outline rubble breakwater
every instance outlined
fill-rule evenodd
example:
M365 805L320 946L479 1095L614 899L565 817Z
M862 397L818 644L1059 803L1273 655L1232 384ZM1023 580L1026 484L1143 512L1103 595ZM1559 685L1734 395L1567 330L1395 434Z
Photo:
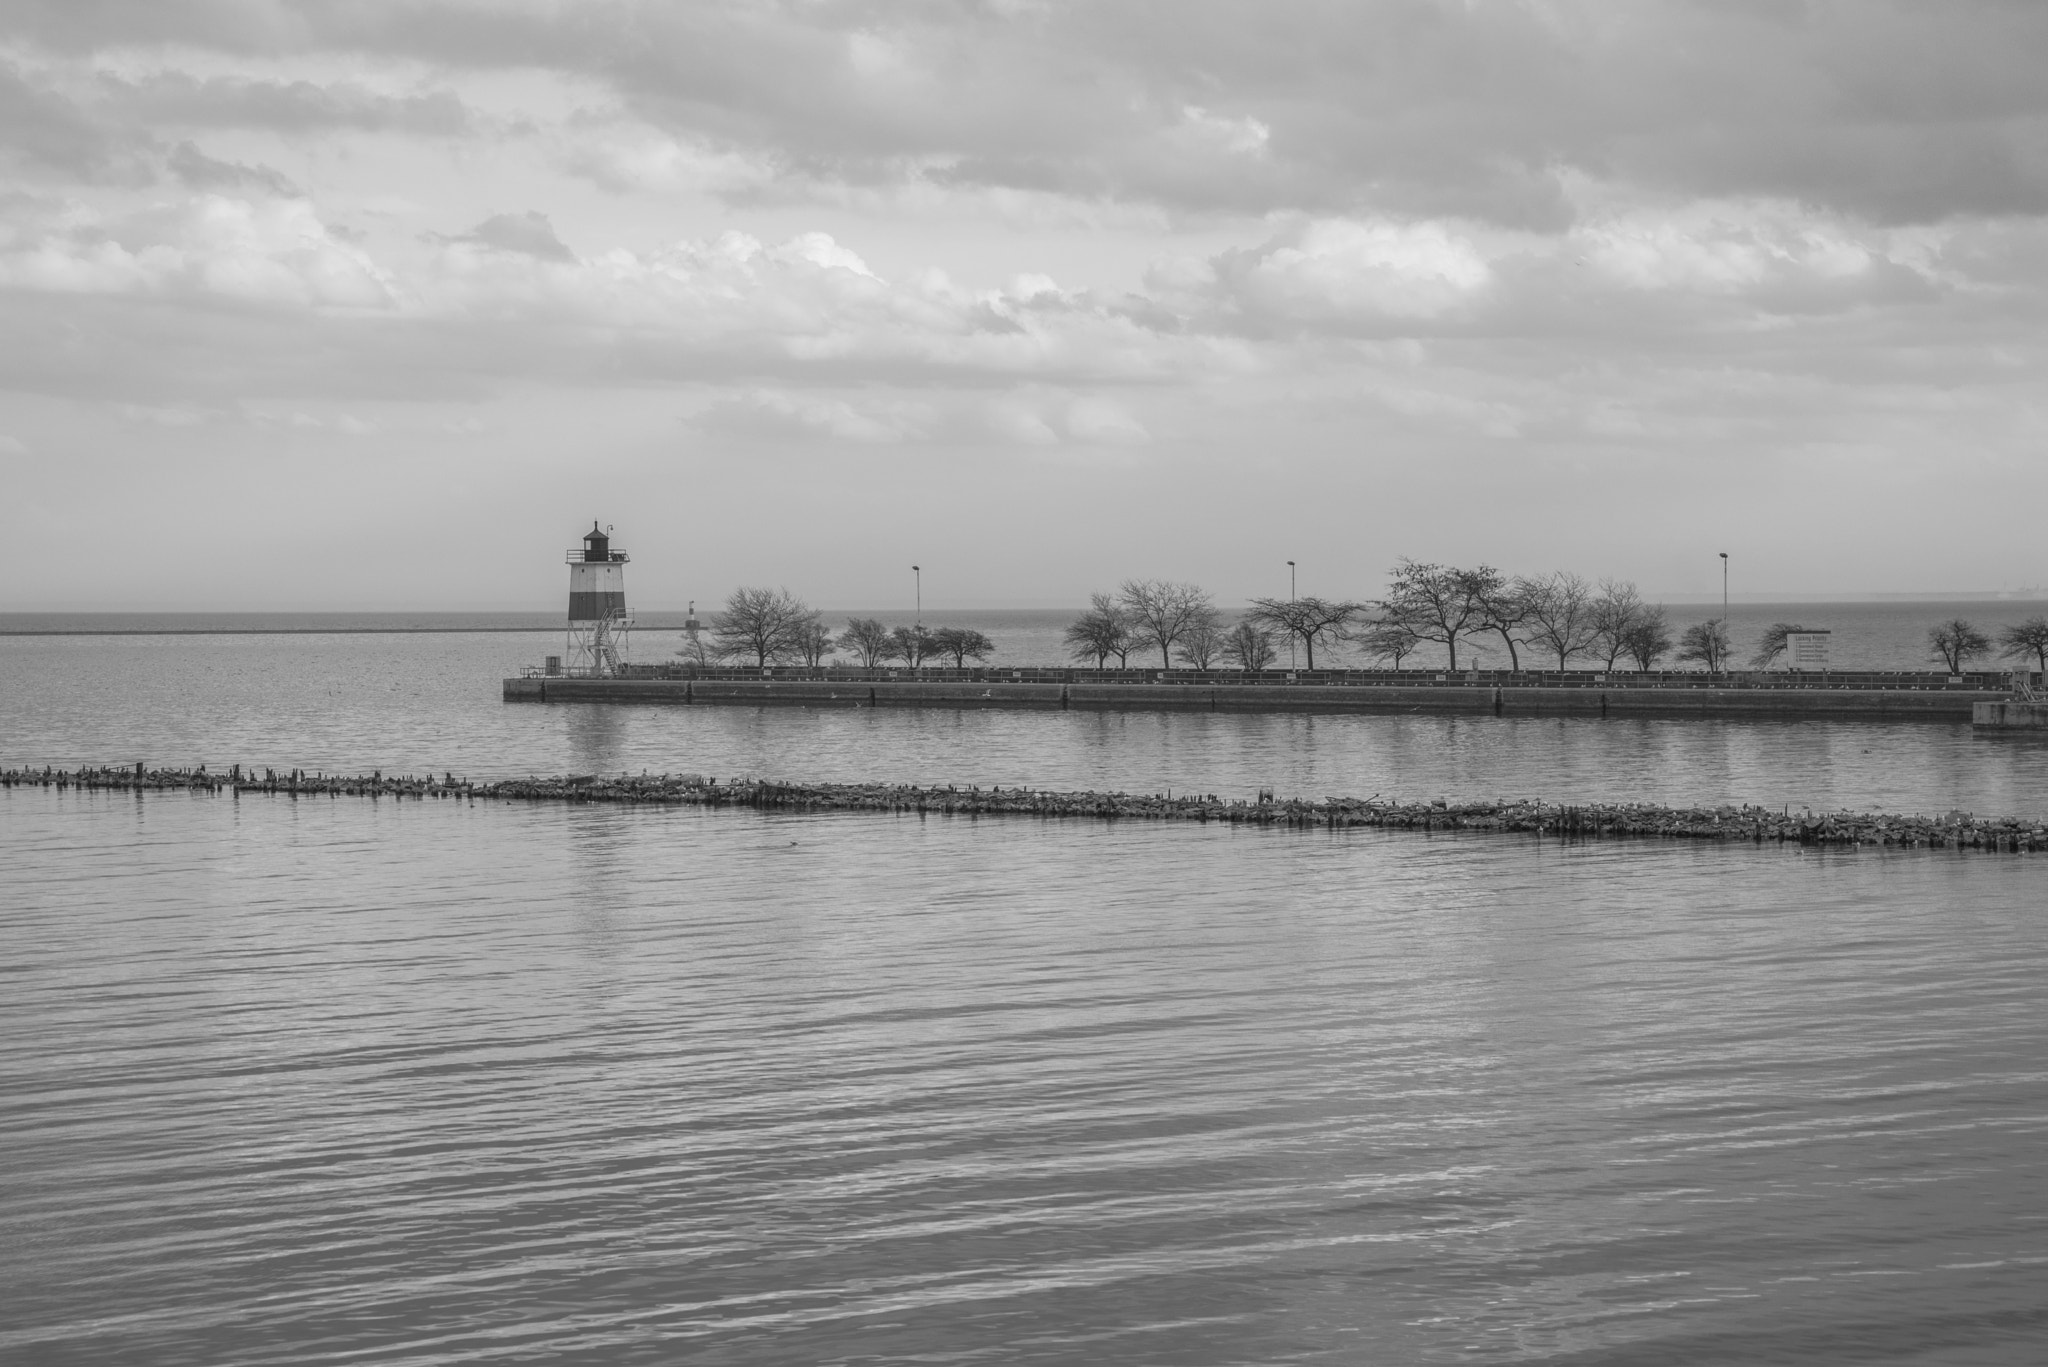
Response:
M131 766L0 770L0 787L381 799L680 805L802 811L844 810L901 814L1145 820L1295 827L1370 827L1437 832L1465 831L1575 838L1669 839L1832 846L1931 848L2020 853L2048 850L2048 821L1953 812L1939 816L1773 809L1748 805L1686 808L1647 804L1555 804L1523 800L1406 802L1378 797L1276 798L1264 792L1252 800L1197 794L1050 791L1026 788L800 783L744 778L721 781L696 775L576 775L473 782L453 775L336 775L298 770L151 769L140 763Z

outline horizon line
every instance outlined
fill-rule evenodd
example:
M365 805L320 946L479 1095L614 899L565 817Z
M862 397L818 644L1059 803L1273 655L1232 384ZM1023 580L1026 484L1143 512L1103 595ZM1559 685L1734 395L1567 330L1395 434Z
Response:
M25 618L62 617L174 617L178 616L275 617L405 616L430 617L493 615L552 615L553 607L518 606L408 607L105 607L0 607L0 617ZM2010 603L2048 602L2048 591L1967 590L1819 594L1788 592L1739 594L1728 597L1730 606L1969 602ZM1010 612L1081 611L1086 603L1048 600L982 599L927 602L925 612L1005 611ZM1723 602L1720 594L1644 592L1649 601L1702 607ZM892 614L915 611L910 605L824 604L815 609L821 613ZM684 605L657 604L633 608L635 613L683 616L690 610ZM698 616L721 610L698 599ZM1218 607L1229 610L1237 604L1219 603Z

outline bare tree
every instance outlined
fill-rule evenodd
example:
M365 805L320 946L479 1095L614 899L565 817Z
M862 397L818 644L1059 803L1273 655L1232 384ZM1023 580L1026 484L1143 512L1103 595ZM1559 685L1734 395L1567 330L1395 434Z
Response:
M1480 630L1494 632L1502 638L1510 653L1511 671L1520 673L1518 646L1526 641L1516 633L1523 629L1532 608L1533 582L1525 578L1506 580L1497 572L1483 566L1475 573L1489 576L1478 589L1481 606Z
M1652 609L1643 601L1633 582L1602 579L1592 610L1594 633L1589 649L1594 655L1604 656L1606 669L1612 671L1620 657L1631 653L1629 634L1654 612L1661 620L1662 608Z
M904 659L910 668L921 668L926 659L934 655L933 634L920 624L910 626L897 626L890 633L891 655Z
M1807 627L1794 623L1777 622L1771 625L1760 639L1758 647L1749 662L1752 669L1767 669L1788 649L1788 635L1806 631Z
M1578 575L1561 571L1536 580L1521 580L1526 608L1524 619L1528 641L1556 657L1559 671L1566 670L1570 658L1592 649L1598 636L1597 602L1591 585Z
M794 656L806 666L817 667L836 647L837 643L830 630L814 613L792 628L788 640L787 653Z
M817 618L811 607L785 590L742 586L730 593L723 611L715 615L713 631L717 652L724 658L744 658L751 655L759 667L796 649L796 635Z
M1622 635L1623 648L1634 661L1639 671L1646 672L1654 668L1658 660L1672 649L1672 638L1662 605L1651 608L1644 608Z
M1299 639L1304 649L1306 668L1315 669L1314 651L1316 639L1327 634L1334 639L1340 637L1344 627L1364 610L1365 605L1347 600L1327 600L1316 597L1302 597L1294 599L1254 598L1244 620L1256 626Z
M1126 664L1128 654L1135 644L1131 622L1119 604L1107 594L1091 594L1091 607L1066 628L1064 639L1074 659L1082 661L1094 659L1096 668L1102 669L1110 655L1118 656L1120 668Z
M1227 636L1212 614L1209 619L1190 627L1180 640L1175 652L1179 659L1199 670L1209 670L1222 651Z
M848 618L846 630L839 639L839 648L854 654L864 668L871 670L895 655L895 646L889 629L876 619Z
M1990 638L1965 619L1957 618L1940 624L1928 631L1928 639L1931 657L1946 664L1951 675L1962 674L1964 663L1971 657L1989 652L1993 646Z
M1675 658L1679 663L1699 661L1709 673L1717 673L1725 670L1732 646L1724 624L1719 618L1689 626L1681 633Z
M1419 647L1421 642L1405 624L1395 619L1370 620L1347 633L1347 639L1358 646L1368 658L1386 662L1389 668L1398 670L1405 658Z
M1446 645L1450 669L1457 670L1457 643L1461 636L1484 628L1486 598L1500 580L1499 572L1483 565L1471 570L1403 559L1393 574L1388 598L1381 604L1385 618L1401 622L1417 639Z
M1272 632L1248 620L1240 620L1224 638L1221 645L1221 658L1250 672L1257 672L1270 667L1276 656L1275 640Z
M1133 629L1133 648L1159 648L1162 654L1162 667L1171 668L1171 651L1194 627L1215 624L1215 610L1209 595L1195 584L1148 580L1126 580L1119 588L1118 601Z
M2036 616L2018 624L2003 628L1999 637L2003 657L2023 659L2027 653L2035 654L2040 671L2048 676L2048 617Z
M932 631L930 639L930 652L936 656L952 656L956 668L964 668L966 659L971 657L979 661L985 661L994 648L989 638L977 630L947 627Z

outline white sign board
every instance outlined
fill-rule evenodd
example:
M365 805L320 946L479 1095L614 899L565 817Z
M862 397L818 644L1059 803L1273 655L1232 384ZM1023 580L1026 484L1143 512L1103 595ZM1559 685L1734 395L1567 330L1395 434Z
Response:
M1830 632L1822 630L1786 634L1786 656L1788 669L1826 671L1829 666L1829 652Z

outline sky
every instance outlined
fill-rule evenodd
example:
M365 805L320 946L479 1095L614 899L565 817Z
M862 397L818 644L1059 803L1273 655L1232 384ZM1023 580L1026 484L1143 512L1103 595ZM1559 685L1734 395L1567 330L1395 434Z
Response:
M598 519L633 557L628 593L644 608L715 602L738 584L781 585L823 606L908 602L918 563L927 606L1067 605L1133 576L1200 582L1226 604L1289 590L1373 598L1399 558L1634 579L1653 595L1718 593L1725 550L1735 595L1976 591L2046 584L2048 6L2037 1L1259 0L656 3L652 0L8 0L0 28L0 610L549 609L566 589L561 553Z

